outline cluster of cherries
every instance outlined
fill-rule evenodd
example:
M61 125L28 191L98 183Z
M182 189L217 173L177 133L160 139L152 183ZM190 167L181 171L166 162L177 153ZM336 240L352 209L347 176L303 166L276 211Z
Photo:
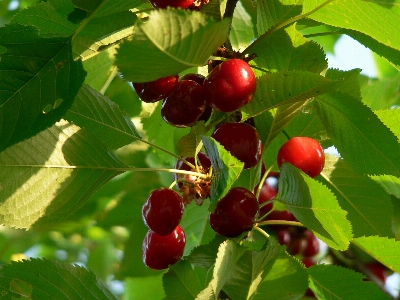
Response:
M255 92L256 86L256 81L255 76L250 66L244 61L240 59L231 59L221 63L217 66L205 77L199 74L187 74L181 77L177 75L164 77L151 82L137 83L133 83L133 87L142 101L150 103L163 100L161 111L162 118L169 124L176 127L189 127L194 125L197 121L202 120L207 121L211 114L213 108L223 112L233 112L248 103L251 99Z
M169 265L179 261L183 253L185 244L185 234L179 225L185 205L194 199L200 205L204 199L208 197L210 192L210 182L192 175L176 174L175 179L182 196L171 189L161 188L152 192L143 207L142 213L143 219L149 230L143 242L143 261L149 267L155 269L165 269ZM277 194L277 181L280 173L270 172L261 189L259 199L257 199L254 192L242 187L231 188L225 196L218 202L214 211L209 216L210 227L218 234L227 237L236 237L251 230L255 223L263 218L258 218L265 215L268 220L282 220L295 221L294 216L288 211L272 211L272 203L262 204L267 201L272 200ZM261 160L261 142L259 134L251 125L244 123L225 123L216 128L212 136L232 154L244 163L244 169L253 167ZM282 146L278 154L278 163L279 167L285 162L289 162L311 176L316 176L322 171L324 164L324 154L321 147L317 141L304 137L295 137ZM294 255L299 254L306 258L314 256L318 251L319 244L314 235L308 230L299 230L294 227L279 225L271 225L276 231L280 243L288 246L288 252ZM196 159L188 157L182 158L197 168L193 169L181 160L176 163L175 167L180 170L193 171L208 174L212 164L206 154L199 152ZM271 183L271 179L275 179L275 183ZM307 261L303 262L307 265Z
M210 0L150 0L150 1L154 8L159 9L163 9L168 7L169 6L175 8L179 8L193 10L200 10L203 5L207 4Z

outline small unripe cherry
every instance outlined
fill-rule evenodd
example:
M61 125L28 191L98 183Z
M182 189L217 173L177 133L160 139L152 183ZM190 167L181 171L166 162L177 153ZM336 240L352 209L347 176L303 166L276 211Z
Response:
M325 162L325 157L323 149L319 142L311 138L307 137L295 137L284 143L278 152L277 161L279 168L283 164L281 163L288 162L308 175L313 178L319 175L323 169Z

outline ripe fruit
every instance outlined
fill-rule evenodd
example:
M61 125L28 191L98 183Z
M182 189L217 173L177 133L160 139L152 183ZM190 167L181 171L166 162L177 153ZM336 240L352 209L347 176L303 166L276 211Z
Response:
M244 123L225 123L218 127L211 136L223 146L228 151L234 156L241 161L244 162L244 169L250 168L256 165L261 158L262 146L261 139L258 133L255 128L248 124Z
M158 270L166 269L170 265L174 264L180 260L183 254L186 241L184 230L178 225L173 232L168 235L164 236L159 235L151 230L148 231L144 239L142 247L142 253L143 263L150 268Z
M156 102L166 97L175 87L177 85L179 76L175 75L173 76L169 76L161 78L151 82L137 83L132 83L135 90L138 95L142 101L150 103L152 102Z
M385 267L381 264L377 262L369 262L371 263L366 263L365 266L383 282L385 282L387 276Z
M207 101L213 108L223 112L231 112L236 110L248 103L252 98L256 89L256 78L250 66L242 60L238 59L231 59L224 62L215 67L208 75L205 80L203 86L204 87Z
M184 75L178 80L191 80L196 82L201 85L203 85L205 78L206 77L200 74L190 73Z
M205 110L206 104L205 98L203 96L203 91L201 86L193 80L180 80L174 90L164 99L161 110L161 114L164 120L169 124L176 127L185 127L194 125L201 116Z
M187 8L193 4L194 0L152 0L150 1L154 8L159 9L165 8L169 6L176 8L183 8L183 9Z
M278 192L278 184L279 172L270 172L267 176L267 177L261 189L259 199L259 203L260 205L265 202L269 200L274 199ZM274 204L270 203L261 208L260 211L260 216L262 216L269 212L272 208Z
M318 141L308 137L295 137L284 143L278 152L277 161L279 168L283 162L288 162L308 175L313 178L319 175L323 169L325 161L324 153L322 148Z
M142 217L144 222L151 230L160 235L167 235L171 233L181 221L184 210L184 205L182 197L178 193L171 189L165 188L159 188L152 192L142 207Z
M252 192L244 188L238 187L230 189L226 195L219 201L214 212L210 214L209 219L212 229L219 234L228 237L235 237L246 231L252 230L251 229L258 216L258 201Z

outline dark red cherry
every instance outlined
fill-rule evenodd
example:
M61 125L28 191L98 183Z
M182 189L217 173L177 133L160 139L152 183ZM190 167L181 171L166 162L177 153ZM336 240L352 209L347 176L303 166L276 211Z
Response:
M270 172L268 175L260 192L259 201L260 205L265 202L269 200L274 199L278 192L278 183L279 173L277 172ZM262 216L269 212L272 208L274 204L270 203L261 208L260 211L260 216Z
M184 75L178 80L191 80L196 82L201 85L203 85L205 78L206 77L200 74L190 73Z
M178 225L175 230L170 234L165 236L159 235L153 231L149 230L144 239L142 247L142 253L143 263L150 268L158 270L166 269L170 265L174 264L180 260L183 254L186 241L184 230Z
M310 268L311 266L315 265L315 263L311 257L304 257L302 260L302 261L306 268Z
M194 125L201 116L205 110L206 104L202 88L199 84L191 80L183 80L178 82L176 88L164 99L161 110L161 114L164 120L169 124L176 127L185 127Z
M212 108L211 106L206 104L205 110L204 111L200 117L199 117L198 121L199 121L203 120L201 121L207 122L210 117L212 113Z
M180 224L184 210L184 205L182 197L178 193L171 189L165 188L159 188L152 192L142 207L142 217L144 222L151 230L160 235L168 235Z
M308 175L313 178L319 175L323 169L325 161L325 156L322 148L318 141L308 137L295 137L284 143L278 152L277 161L279 168L283 164L281 163L288 162Z
M276 232L279 244L282 245L286 245L286 247L289 247L291 243L291 236L288 230L280 230Z
M371 263L366 263L365 266L376 276L383 282L385 283L386 281L387 273L386 275L386 270L384 266L378 262L369 262Z
M247 169L253 167L258 163L261 158L262 150L262 145L260 136L254 127L248 124L244 123L226 123L221 125L213 132L212 137L217 141L228 151L234 156L241 161L244 162L244 169Z
M320 248L318 240L312 232L308 230L306 230L304 234L305 236L304 238L299 241L301 241L299 253L305 257L311 257L319 253Z
M193 4L194 0L150 0L150 1L154 8L159 9L165 8L169 6L171 7L178 8L182 8L184 9L189 7Z
M274 210L267 216L266 220L277 220L290 221L294 221L296 220L293 214L287 210L281 211ZM291 226L287 225L270 225L272 229L277 230L285 230L289 228Z
M231 59L218 65L209 73L204 82L203 87L204 87L207 101L213 108L223 112L231 112L236 110L248 103L252 98L256 89L256 78L250 66L242 60L238 59Z
M142 101L150 103L152 102L156 102L166 97L175 87L177 85L179 76L175 75L173 76L169 76L161 78L151 82L137 83L132 83L135 90L138 95Z
M228 237L235 237L246 231L251 230L258 216L258 201L252 192L242 187L231 188L226 195L219 201L214 212L210 214L209 220L212 228L218 234Z

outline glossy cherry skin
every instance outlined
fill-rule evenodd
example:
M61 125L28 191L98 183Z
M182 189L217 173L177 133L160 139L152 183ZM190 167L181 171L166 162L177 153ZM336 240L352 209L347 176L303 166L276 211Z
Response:
M213 138L217 141L228 151L235 157L244 163L244 169L247 169L253 167L258 163L261 158L262 150L262 145L260 136L254 127L248 124L244 123L226 123L221 125L215 130L211 136Z
M189 73L184 75L178 80L191 80L196 82L202 86L205 80L205 76L201 75L202 74Z
M289 250L289 253L293 255L299 254L303 256L304 257L311 257L317 254L318 254L320 248L318 240L312 232L308 230L304 231L303 236L293 242Z
M200 151L197 155L198 165L201 166L202 170L205 174L209 172L211 166L211 162L209 158L205 153L201 152ZM192 169L186 164L181 160L177 160L177 161L175 165L175 169L189 171L197 171ZM186 180L190 181L195 179L195 177L190 175L174 173L174 180L186 179ZM194 165L195 165L195 161L194 157L182 157L186 160ZM180 181L178 184L177 182L177 187L179 188L183 185Z
M381 264L377 262L369 262L371 263L366 263L365 266L376 276L383 282L385 283L386 282L386 278L387 276L385 267Z
M161 114L164 120L169 124L176 127L186 127L194 125L204 112L206 107L206 102L203 93L202 87L197 83L191 80L183 80L178 82L176 88L164 99L161 110Z
M176 8L182 8L184 9L189 7L193 4L194 0L150 0L150 1L154 8L159 9L167 8L168 6Z
M149 103L156 102L166 97L170 93L171 93L177 84L179 76L175 75L173 76L169 76L161 78L151 82L137 83L132 83L135 90L138 95L142 101Z
M214 212L210 214L209 219L212 229L217 233L226 237L235 237L246 231L251 230L258 216L258 201L252 192L244 188L239 187L230 189L226 195L219 201Z
M250 66L242 60L238 59L231 59L224 62L215 67L207 76L203 85L205 91L207 102L214 108L223 112L231 112L236 110L248 103L252 98L256 89L256 78Z
M281 163L288 162L308 175L313 178L319 175L324 168L325 160L325 156L322 148L318 141L308 137L295 137L284 143L278 152L277 161L279 168L283 164Z
M159 188L152 192L142 207L142 217L144 222L151 230L160 235L168 235L180 224L184 210L184 205L182 197L178 193L171 189L165 188Z
M279 172L270 172L267 176L263 186L260 192L259 201L260 205L265 202L267 201L275 198L278 192L278 184ZM262 216L269 212L272 208L274 204L270 203L261 208L260 211L260 216Z
M177 226L175 230L170 234L165 236L159 235L149 229L144 239L142 247L142 256L144 264L151 269L160 270L168 268L168 266L174 264L180 260L183 254L186 241L185 233L181 227Z

